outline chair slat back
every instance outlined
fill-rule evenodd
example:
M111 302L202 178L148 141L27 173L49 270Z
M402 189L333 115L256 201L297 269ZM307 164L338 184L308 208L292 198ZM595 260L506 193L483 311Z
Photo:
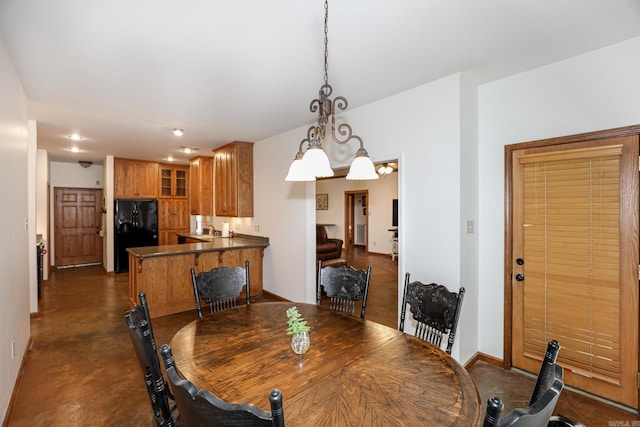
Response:
M349 314L353 316L355 315L355 301L350 300L337 297L330 297L330 309L333 310Z
M209 306L209 312L212 313L237 306L237 299L242 291L242 288L246 286L246 304L250 304L250 288L249 261L246 259L244 267L217 267L205 272L201 272L197 274L194 267L191 268L191 274L197 311L200 318L203 318L202 305L202 301Z
M139 295L141 305L136 305L130 310L125 313L125 319L133 346L142 372L156 421L159 426L174 426L175 422L172 416L169 402L170 392L161 370L149 315L145 294L142 291Z
M366 310L371 271L371 266L367 266L367 270L360 270L347 265L322 267L321 260L318 264L317 293L317 304L320 304L323 290L326 295L330 298L330 309L339 312L355 316L356 302L361 302L360 318L364 319Z
M284 417L281 392L275 388L270 394L269 398L272 412L265 411L250 403L232 404L219 398L209 391L205 389L198 390L192 383L181 376L175 366L170 346L165 344L161 348L166 370L180 413L181 422L184 427L198 427L208 425L213 425L222 427L241 426L270 427L284 427Z
M440 347L443 337L448 334L446 352L451 355L465 290L462 286L457 293L449 291L445 286L434 283L424 284L418 281L410 282L410 274L406 272L399 330L403 332L406 316L406 306L409 305L412 317L416 322L415 336Z
M443 336L444 336L442 332L426 324L421 322L417 322L415 333L415 336L425 341L427 341L439 347L441 346Z

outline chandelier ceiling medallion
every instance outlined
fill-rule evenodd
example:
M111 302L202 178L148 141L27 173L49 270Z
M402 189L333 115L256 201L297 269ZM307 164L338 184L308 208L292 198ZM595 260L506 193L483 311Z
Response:
M311 100L310 111L318 114L316 124L308 129L306 138L300 142L299 149L285 179L287 181L313 181L318 177L329 177L334 176L327 154L323 151L323 143L329 142L328 137L335 143L341 145L353 140L359 141L360 146L356 153L346 178L350 180L369 180L378 179L374 166L368 155L361 137L353 134L351 126L345 122L336 126L335 119L336 109L345 111L348 105L347 99L341 96L336 96L334 100L330 99L332 88L328 81L328 2L325 0L324 6L325 10L324 21L324 84L320 87L319 98ZM306 151L303 151L305 143L307 143Z

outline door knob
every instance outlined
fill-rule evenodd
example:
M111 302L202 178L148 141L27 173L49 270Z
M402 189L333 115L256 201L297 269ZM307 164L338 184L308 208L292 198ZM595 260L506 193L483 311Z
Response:
M524 280L524 275L520 274L517 274L516 277L516 281L520 281L519 282Z

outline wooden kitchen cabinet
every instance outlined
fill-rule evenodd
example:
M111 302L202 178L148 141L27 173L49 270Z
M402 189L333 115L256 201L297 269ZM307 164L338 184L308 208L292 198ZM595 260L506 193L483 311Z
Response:
M190 160L190 166L189 175L191 187L190 194L190 211L192 215L198 215L213 216L213 158L206 156L200 156Z
M183 198L161 198L158 202L158 218L159 246L178 244L177 233L182 233L186 234L189 232L190 224L188 209L188 200Z
M217 216L242 217L253 217L253 142L236 141L213 150L214 154L214 178L215 200L215 212Z
M188 194L189 170L188 166L160 164L159 167L159 198L187 198Z
M114 160L114 198L158 198L158 163L153 162L116 158Z

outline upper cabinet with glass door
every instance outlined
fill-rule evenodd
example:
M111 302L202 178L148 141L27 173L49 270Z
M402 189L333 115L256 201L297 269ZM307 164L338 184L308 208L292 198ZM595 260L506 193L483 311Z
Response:
M188 186L189 166L172 165L160 164L160 171L159 194L159 198L187 198L188 194Z

